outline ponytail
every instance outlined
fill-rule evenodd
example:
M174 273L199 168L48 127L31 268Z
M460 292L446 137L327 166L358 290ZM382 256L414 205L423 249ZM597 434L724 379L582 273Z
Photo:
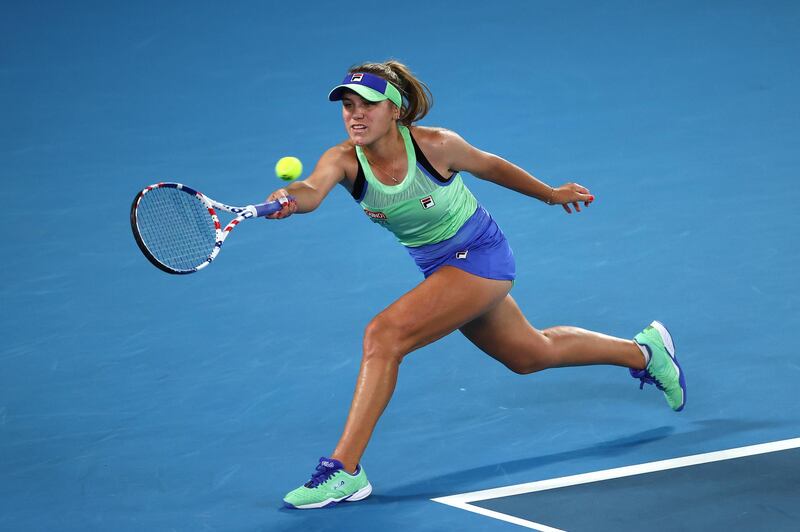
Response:
M433 97L427 85L416 77L407 66L396 60L390 59L383 63L365 63L351 67L348 71L352 73L363 72L373 74L381 77L396 86L402 95L404 102L401 108L399 122L405 126L409 126L425 117L433 104Z

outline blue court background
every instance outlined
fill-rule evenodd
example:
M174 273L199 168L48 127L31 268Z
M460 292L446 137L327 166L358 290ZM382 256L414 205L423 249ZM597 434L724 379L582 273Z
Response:
M800 326L797 204L800 128L800 6L791 1L424 2L371 6L320 2L141 2L7 2L0 9L0 173L3 182L2 343L0 359L0 529L23 530L512 530L515 526L429 502L435 497L798 436L796 332ZM282 495L308 478L318 458L332 450L347 412L360 358L360 334L371 317L421 279L393 237L367 221L343 190L335 190L316 213L281 222L255 221L239 227L214 266L198 275L174 278L154 269L141 256L129 232L128 209L136 190L156 180L180 180L226 203L258 202L279 185L271 170L278 156L297 155L310 167L324 149L344 138L338 106L325 101L327 92L352 63L392 57L405 61L431 86L436 104L424 124L453 128L474 144L512 160L553 185L573 179L591 188L598 201L577 217L470 177L466 182L499 222L515 248L519 278L513 294L535 326L572 324L629 338L655 317L671 327L689 382L686 412L673 414L655 389L640 390L624 369L605 367L558 369L527 377L513 375L456 334L407 358L397 391L363 459L375 492L367 501L322 512L291 512L280 509ZM630 512L632 501L620 501L619 512Z

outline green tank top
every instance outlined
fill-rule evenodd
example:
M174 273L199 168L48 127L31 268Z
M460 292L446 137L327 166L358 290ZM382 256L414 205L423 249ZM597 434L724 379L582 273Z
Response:
M429 163L405 126L398 126L405 144L408 163L408 173L398 185L387 185L380 182L373 173L361 147L355 146L359 164L359 175L354 186L353 195L370 219L392 232L402 244L408 247L417 247L443 241L453 236L477 209L477 201L464 184L461 175L457 173L448 179L443 178Z

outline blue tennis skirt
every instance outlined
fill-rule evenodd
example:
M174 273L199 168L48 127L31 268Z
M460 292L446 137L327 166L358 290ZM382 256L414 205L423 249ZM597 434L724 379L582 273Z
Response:
M513 281L515 277L515 263L513 253L504 234L489 213L480 204L475 212L464 224L453 237L434 244L406 248L426 278L443 266L452 266L467 272L484 278Z

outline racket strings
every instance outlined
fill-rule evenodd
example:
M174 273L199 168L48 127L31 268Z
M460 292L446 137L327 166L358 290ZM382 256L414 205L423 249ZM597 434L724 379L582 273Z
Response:
M180 271L192 270L206 261L216 245L216 237L215 224L206 206L196 197L178 189L161 187L150 190L143 195L137 207L136 218L141 238L148 249L157 260L170 268Z

